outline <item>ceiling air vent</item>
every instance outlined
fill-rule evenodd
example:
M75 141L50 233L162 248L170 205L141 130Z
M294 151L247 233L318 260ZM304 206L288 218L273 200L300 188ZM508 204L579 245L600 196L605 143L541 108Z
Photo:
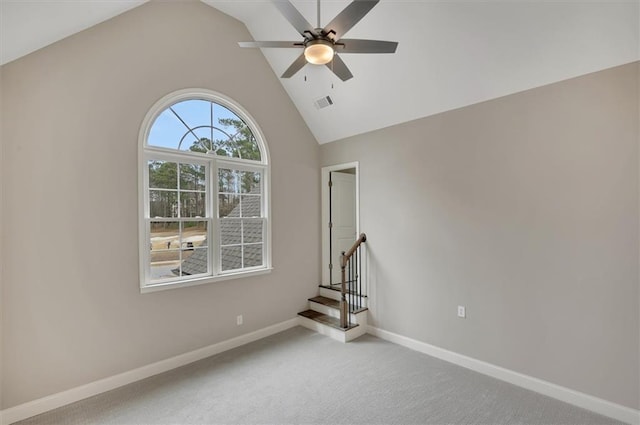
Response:
M333 105L333 100L329 97L331 96L326 96L316 100L314 103L317 109L321 109Z

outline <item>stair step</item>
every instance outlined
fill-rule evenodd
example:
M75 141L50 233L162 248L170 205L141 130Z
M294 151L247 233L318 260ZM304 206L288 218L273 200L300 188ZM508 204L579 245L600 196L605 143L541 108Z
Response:
M327 285L322 285L322 284L318 287L322 288L338 292L341 292L341 284ZM347 290L347 293L350 293L367 299L367 295L361 295L354 291L351 291Z
M318 296L307 299L312 302L326 306L334 309L339 310L340 302L337 300L329 298L322 296ZM359 313L368 310L368 308L355 305L355 309L351 313Z
M307 310L297 314L299 315L339 330L344 331L354 328L358 326L357 324L351 324L348 328L343 328L340 326L340 322L338 318L332 317L316 311L312 310Z
M337 300L329 298L322 296L317 296L315 297L307 299L311 302L313 302L327 306L332 308L339 309L340 302Z

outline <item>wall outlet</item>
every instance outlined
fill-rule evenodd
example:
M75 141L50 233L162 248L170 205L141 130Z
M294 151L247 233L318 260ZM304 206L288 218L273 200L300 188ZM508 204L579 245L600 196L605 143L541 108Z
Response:
M238 315L237 318L237 325L239 326L243 324L243 317L242 315Z
M466 310L465 306L458 306L457 309L457 316L460 318L466 318Z

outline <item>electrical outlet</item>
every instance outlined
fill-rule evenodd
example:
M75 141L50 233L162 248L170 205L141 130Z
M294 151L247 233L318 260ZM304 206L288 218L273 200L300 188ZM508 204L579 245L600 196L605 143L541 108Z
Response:
M466 318L466 310L465 306L458 306L457 309L457 316L460 318Z
M237 325L239 326L243 324L243 317L242 315L238 315L237 318Z

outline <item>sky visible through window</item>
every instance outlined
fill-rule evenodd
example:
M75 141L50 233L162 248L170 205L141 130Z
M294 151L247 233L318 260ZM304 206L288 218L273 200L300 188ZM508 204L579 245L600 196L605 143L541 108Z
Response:
M159 115L152 125L148 139L148 145L183 150L189 150L196 138L200 139L205 138L209 140L225 140L234 135L237 131L233 126L221 124L219 119L228 119L241 120L236 114L223 106L206 100L193 99L177 103L166 109ZM210 128L215 126L217 129ZM179 142L184 138L181 144Z

